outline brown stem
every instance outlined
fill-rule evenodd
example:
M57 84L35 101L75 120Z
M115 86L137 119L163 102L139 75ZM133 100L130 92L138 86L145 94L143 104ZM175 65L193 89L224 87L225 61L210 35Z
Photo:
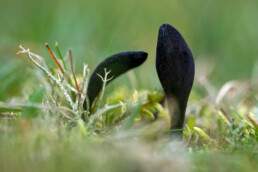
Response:
M185 145L185 147L189 147L190 144L193 138L195 133L192 133L187 142Z
M77 82L77 80L74 69L73 63L72 54L71 50L69 50L69 55L71 66L72 71L75 83L78 95L79 95L79 99L81 97L80 94L80 90L79 86Z
M248 114L246 115L251 122L252 120L252 123L256 125L257 128L258 126L258 120L254 119L253 117Z
M59 63L53 53L48 45L48 43L45 43L46 48L47 46L48 51L52 58L57 67L62 74L64 74L64 71Z

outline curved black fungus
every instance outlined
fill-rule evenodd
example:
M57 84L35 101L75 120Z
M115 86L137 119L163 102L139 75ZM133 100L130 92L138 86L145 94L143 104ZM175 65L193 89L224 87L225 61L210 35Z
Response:
M194 78L195 69L194 60L190 49L182 36L175 28L168 24L164 24L160 27L159 31L157 47L156 58L156 67L159 78L164 90L166 99L168 106L169 111L171 118L171 136L181 139L182 137L182 131L184 123L185 113L186 108L189 95L193 84Z
M108 69L107 70L107 71L111 70L111 74L110 72L109 77L113 77L113 79L107 83L107 84L113 80L120 75L140 65L146 60L148 55L146 52L140 51L127 51L129 52L124 52L113 55L109 57L103 61L97 66L92 75L89 82L88 89L87 93L88 92L89 105L91 109L91 107L94 100L97 96L101 90L103 83L101 79L97 74L99 74L103 77L105 75L104 68ZM84 109L86 109L86 105L84 101Z

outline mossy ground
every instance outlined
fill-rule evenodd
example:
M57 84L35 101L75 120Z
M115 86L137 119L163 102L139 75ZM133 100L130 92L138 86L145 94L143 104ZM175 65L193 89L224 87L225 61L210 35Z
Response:
M18 1L1 0L0 5L0 116L0 171L145 171L258 171L257 128L251 119L257 119L258 110L257 69L258 25L257 0L243 1L228 0L209 1L195 0L169 1L165 0L153 1L144 0L74 1L65 0L59 1L46 0L42 1L28 0ZM37 70L25 56L15 55L18 50L18 45L22 44L41 55L47 57L47 51L42 48L46 41L52 46L57 40L61 50L67 50L69 46L73 50L76 71L78 75L83 67L81 63L87 63L92 70L103 59L114 53L131 50L142 50L149 53L148 60L139 68L116 80L107 87L103 103L116 104L120 101L130 104L126 109L115 109L103 115L104 122L96 123L97 132L85 134L85 128L74 122L70 123L63 115L69 113L56 107L69 107L61 92ZM153 121L153 104L149 103L143 104L136 103L135 95L141 95L148 101L156 104L160 97L153 91L162 89L155 70L155 59L157 35L159 26L164 23L168 23L174 26L182 33L193 53L196 64L196 76L193 89L189 101L186 116L184 131L184 138L182 143L168 142L166 109L161 107L159 111L162 117L157 121ZM52 97L57 102L54 106L51 100L51 108L44 107ZM46 58L47 64L53 69L54 64L50 58ZM127 118L121 118L125 113Z

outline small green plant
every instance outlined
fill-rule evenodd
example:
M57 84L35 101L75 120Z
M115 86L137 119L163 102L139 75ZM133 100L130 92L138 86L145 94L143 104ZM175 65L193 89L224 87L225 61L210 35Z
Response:
M86 102L86 106L89 107L87 92L89 77L90 69L89 71L88 65L84 64L83 73L83 80L78 84L77 78L74 71L72 55L71 50L68 51L71 66L71 70L72 74L69 72L64 59L61 54L61 53L57 43L56 46L57 51L63 65L60 64L59 60L49 47L47 43L46 46L50 54L58 69L58 71L53 74L50 72L42 57L32 52L28 49L26 49L21 46L19 46L21 50L17 54L27 54L29 58L37 68L43 72L47 77L50 82L54 82L54 84L58 86L65 99L69 106L65 107L61 106L56 108L63 109L68 111L70 115L67 115L67 113L63 113L65 118L67 118L69 122L76 122L84 135L91 129L94 130L94 125L101 115L113 109L124 106L126 105L122 102L115 105L111 105L105 104L102 109L101 105L107 82L113 78L108 76L112 70L107 71L104 67L105 76L98 75L101 79L103 83L101 93L96 99L94 111L89 111L89 108L84 109L84 102ZM81 119L82 115L85 121Z

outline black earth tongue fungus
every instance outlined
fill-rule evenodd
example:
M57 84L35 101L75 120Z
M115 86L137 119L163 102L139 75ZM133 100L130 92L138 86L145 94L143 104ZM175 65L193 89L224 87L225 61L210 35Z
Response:
M194 79L195 67L194 60L190 49L182 36L175 28L168 24L164 24L160 27L159 31L157 47L156 56L156 67L159 78L160 81L164 90L167 103L171 119L171 133L172 139L177 139L181 140L183 131L182 131L184 123L185 113L189 95L193 84Z
M127 51L129 52L124 52L113 55L109 57L100 63L96 68L92 74L89 82L87 94L89 101L89 108L91 108L93 102L100 92L102 88L103 83L102 79L96 74L100 74L103 78L105 75L104 69L105 67L107 71L111 70L111 73L109 74L109 78L113 76L113 79L107 83L107 84L112 81L117 77L122 74L140 65L146 60L148 55L146 52L140 51ZM86 109L86 104L84 101L84 109Z

